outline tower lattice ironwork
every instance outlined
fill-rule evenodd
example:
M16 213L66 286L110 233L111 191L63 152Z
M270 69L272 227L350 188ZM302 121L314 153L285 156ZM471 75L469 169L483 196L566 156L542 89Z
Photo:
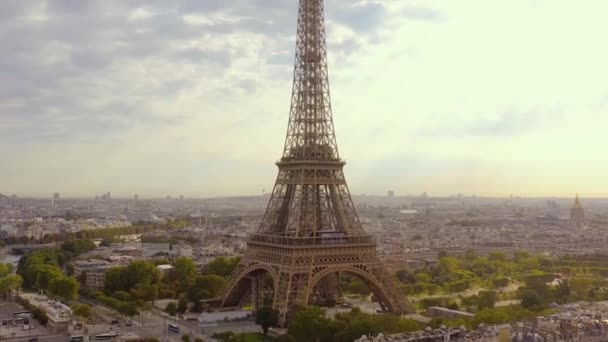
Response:
M377 256L375 240L363 230L355 209L343 172L344 162L340 159L335 136L329 88L323 0L299 0L298 22L293 89L287 134L282 158L277 163L279 173L264 216L257 233L251 235L247 243L247 252L231 276L222 294L222 307L239 306L253 288L256 293L256 304L261 302L261 276L269 275L274 288L272 302L275 309L279 310L281 321L285 322L296 305L306 305L317 299L340 296L340 273L349 273L360 278L368 284L383 310L398 313L411 312L411 307Z

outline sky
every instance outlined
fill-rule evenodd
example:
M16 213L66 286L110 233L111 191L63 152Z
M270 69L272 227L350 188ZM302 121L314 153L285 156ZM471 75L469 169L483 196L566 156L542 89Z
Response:
M281 156L287 123L293 71L297 0L86 0L1 0L0 11L0 193L30 196L91 196L109 191L115 196L176 196L180 194L192 197L252 195L271 190L277 173L274 163ZM572 196L578 192L584 197L608 196L608 76L606 40L608 1L522 0L498 1L476 0L442 1L402 0L325 0L331 90L337 138L351 192L358 194L385 194L390 188L398 195L428 193L432 195L475 194L482 196Z

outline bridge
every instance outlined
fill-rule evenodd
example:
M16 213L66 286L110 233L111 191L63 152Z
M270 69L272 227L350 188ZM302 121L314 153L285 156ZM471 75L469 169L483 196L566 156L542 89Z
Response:
M4 252L9 254L16 255L24 255L40 249L51 247L55 246L55 243L48 243L46 244L31 244L11 245L7 246L4 248Z

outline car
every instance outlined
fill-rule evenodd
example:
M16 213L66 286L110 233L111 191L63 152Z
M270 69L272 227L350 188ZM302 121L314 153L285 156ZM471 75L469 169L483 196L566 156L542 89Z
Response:
M127 326L132 326L133 324L134 323L130 320L129 320L124 324Z
M111 322L112 325L117 325L119 324L119 320L117 319L112 319Z
M38 337L32 337L28 339L28 342L34 342L38 341Z

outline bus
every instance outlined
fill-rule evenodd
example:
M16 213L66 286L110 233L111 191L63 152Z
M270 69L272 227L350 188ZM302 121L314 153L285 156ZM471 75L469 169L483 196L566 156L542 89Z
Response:
M168 331L171 332L175 333L179 333L180 329L179 326L175 325L176 324L169 323L168 326Z
M84 335L73 335L69 338L69 342L83 342L84 340Z
M117 335L117 333L115 332L111 332L107 333L99 334L95 336L95 340L110 340L116 337Z

